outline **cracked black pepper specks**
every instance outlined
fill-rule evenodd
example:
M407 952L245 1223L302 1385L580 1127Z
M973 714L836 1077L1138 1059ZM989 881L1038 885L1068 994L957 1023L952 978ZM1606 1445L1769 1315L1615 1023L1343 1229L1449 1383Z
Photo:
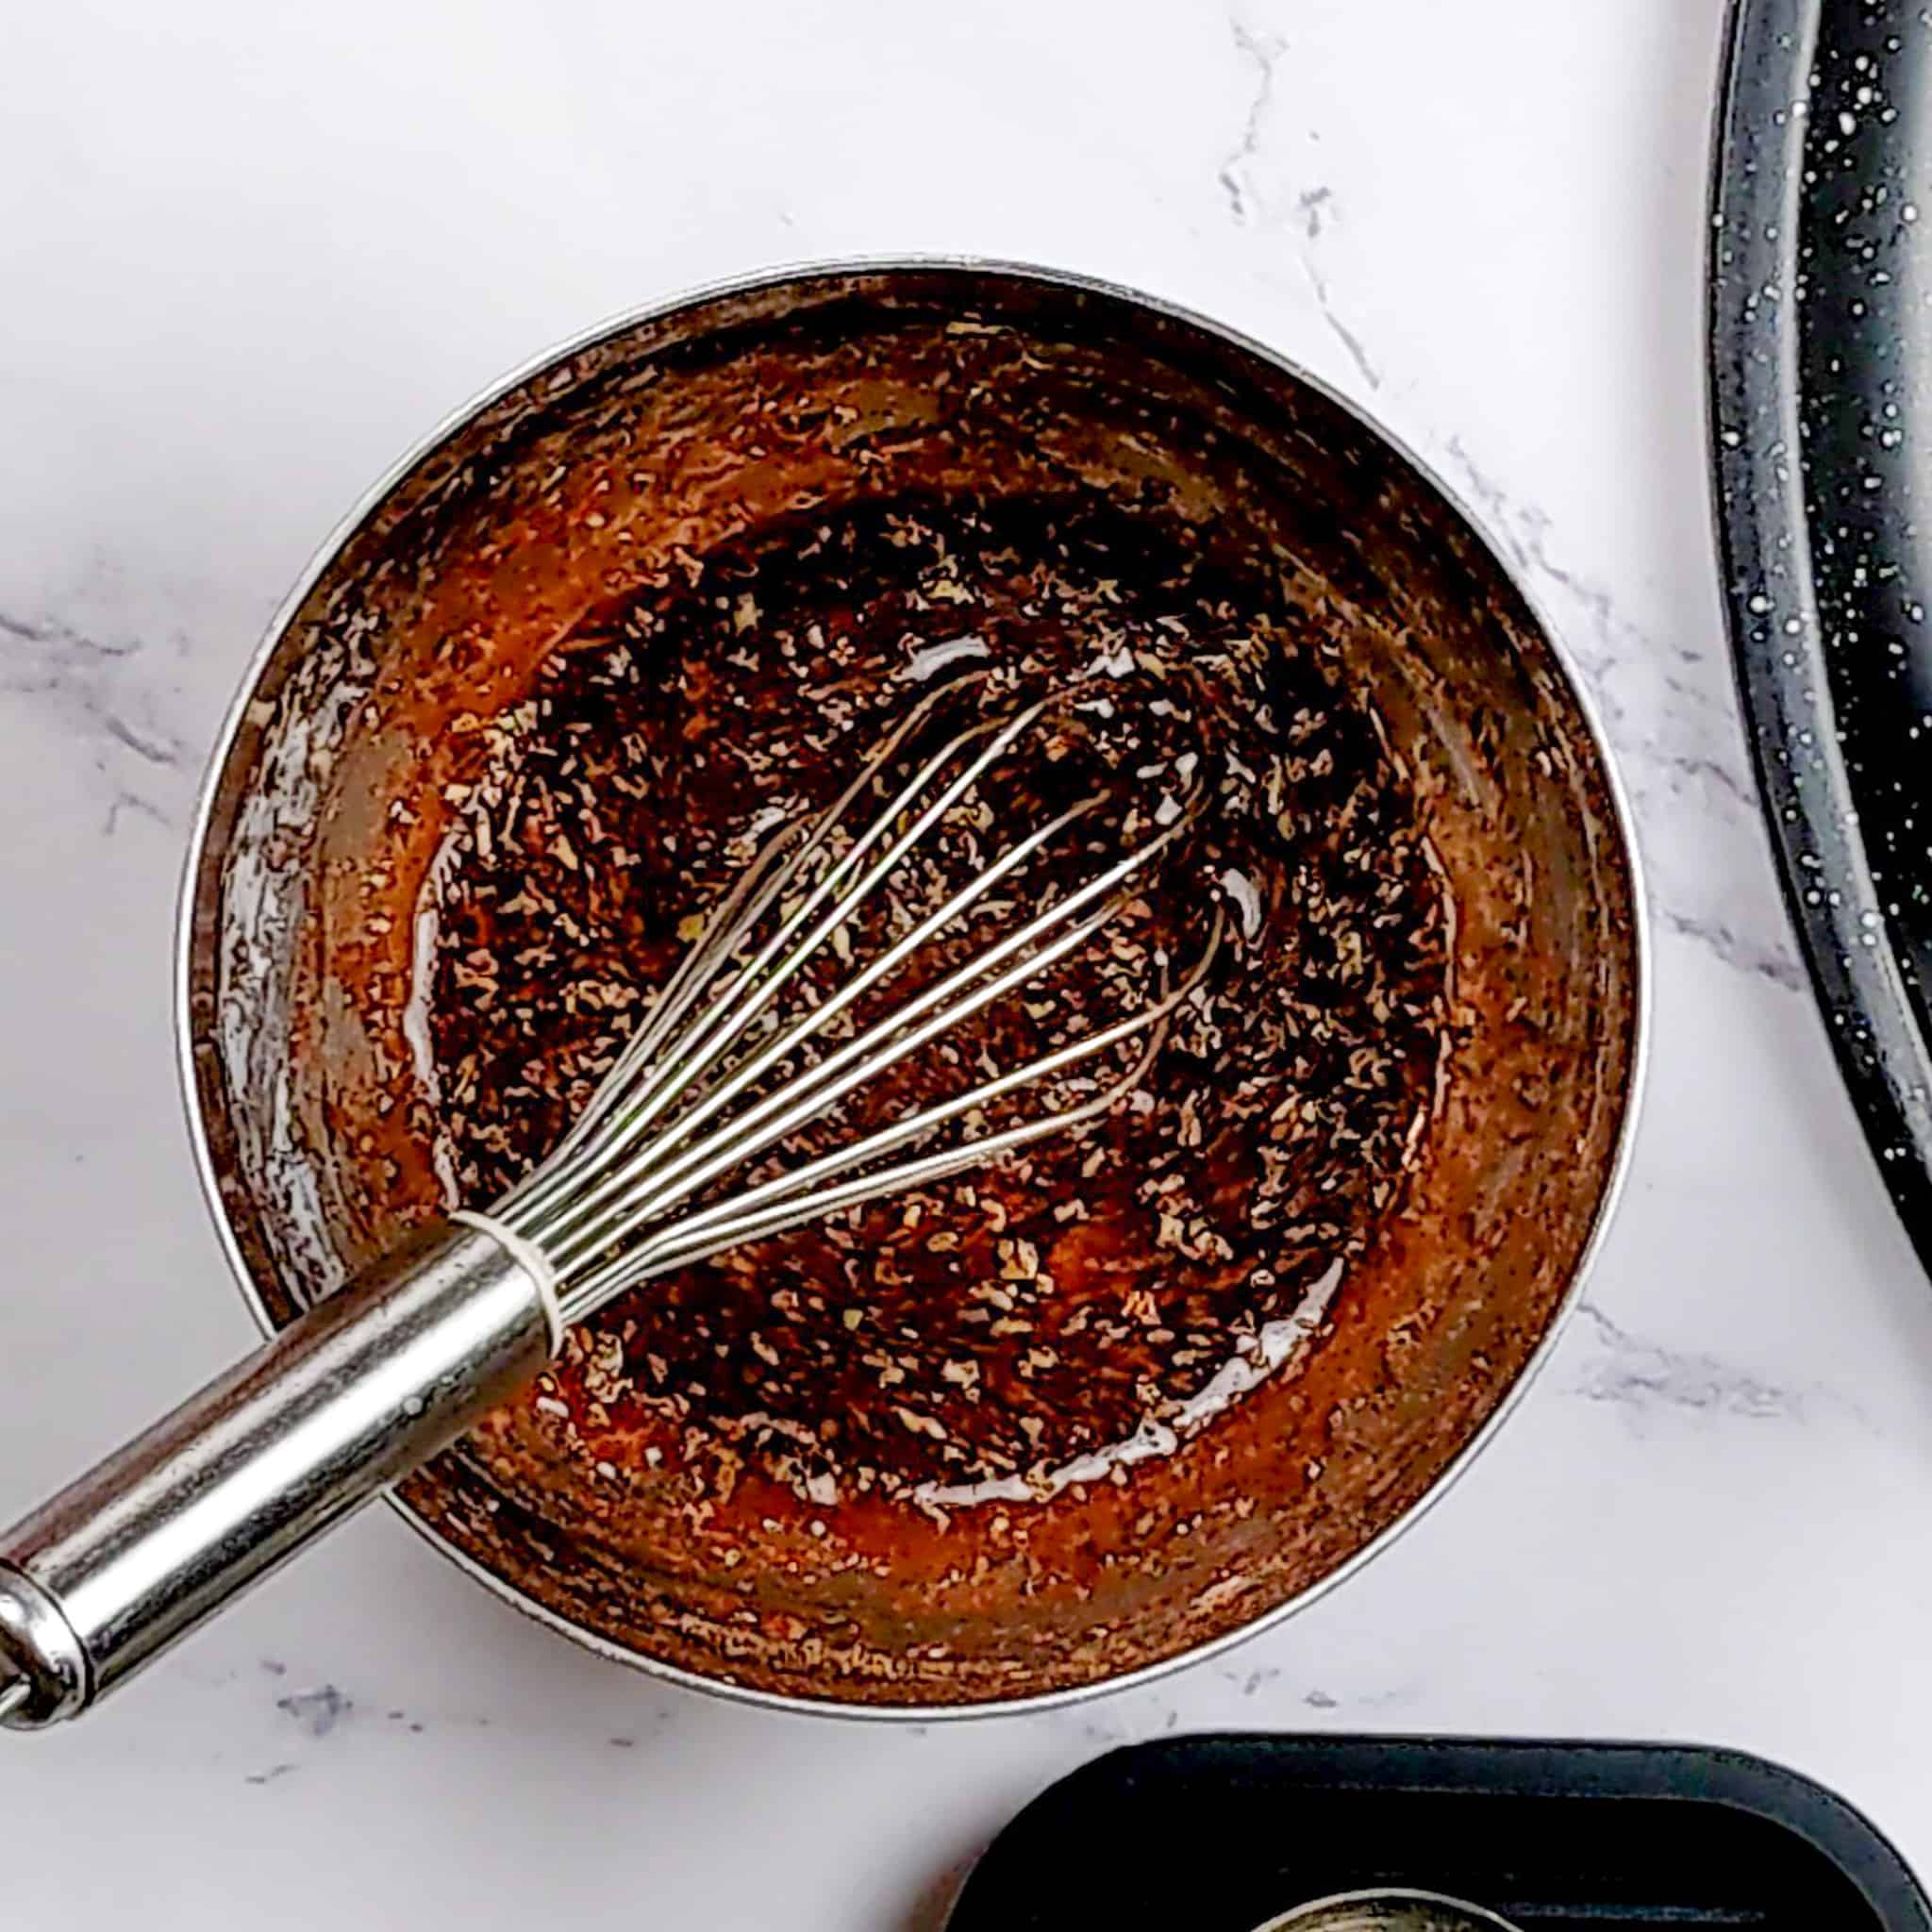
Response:
M985 705L1043 685L1076 684L1100 757L1142 786L1147 811L1198 774L1213 793L1197 837L1100 963L958 1043L1001 1064L1060 1024L1066 1005L1135 996L1161 956L1191 958L1218 891L1234 933L1224 962L1136 1094L1103 1119L985 1171L755 1244L644 1286L578 1331L537 1403L615 1474L641 1457L693 1473L724 1493L748 1466L824 1507L851 1495L1015 1493L1179 1413L1360 1252L1396 1199L1430 1113L1448 1008L1450 911L1406 781L1372 714L1341 688L1334 641L1291 607L1266 558L1218 549L1211 527L1090 498L867 502L763 525L576 624L521 708L477 725L451 796L459 826L442 865L429 1022L457 1185L467 1198L491 1198L558 1136L716 898L773 827L823 803L933 678L970 669ZM941 851L963 877L974 849L956 841Z

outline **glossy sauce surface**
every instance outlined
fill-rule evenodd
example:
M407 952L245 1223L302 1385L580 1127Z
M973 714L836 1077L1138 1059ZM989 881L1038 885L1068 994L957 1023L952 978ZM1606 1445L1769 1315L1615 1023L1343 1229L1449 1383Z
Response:
M1206 808L1108 950L960 1037L964 1063L1005 1067L1059 1035L1068 1010L1109 1019L1202 950L1219 902L1229 941L1138 1090L1101 1119L992 1168L739 1249L642 1286L581 1329L536 1403L599 1461L684 1470L725 1495L745 1469L823 1508L859 1494L944 1507L1053 1493L1186 1434L1311 1341L1347 1267L1397 1200L1436 1103L1455 918L1403 772L1362 697L1342 691L1337 649L1255 561L1217 551L1211 527L1071 500L953 498L776 520L583 619L551 654L527 702L475 730L418 938L427 1042L448 1137L439 1155L453 1195L491 1200L556 1141L716 902L772 830L827 802L871 746L941 679L967 670L989 715L1039 689L1067 690L1085 742L1064 774L996 771L982 790L1008 837L1082 787L1082 758L1116 788L1110 833L1141 833L1197 786ZM939 874L958 882L1002 838L967 823L941 841ZM928 1096L932 1073L912 1067L865 1103L876 1113ZM1046 870L1015 893L1017 916L1065 882ZM787 1146L802 1160L854 1124L840 1119Z

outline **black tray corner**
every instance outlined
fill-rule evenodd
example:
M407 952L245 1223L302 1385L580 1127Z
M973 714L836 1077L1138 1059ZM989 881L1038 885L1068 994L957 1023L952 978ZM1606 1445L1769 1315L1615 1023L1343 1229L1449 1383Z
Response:
M1381 1885L1436 1890L1489 1907L1529 1932L1624 1932L1690 1926L1757 1932L1932 1932L1932 1905L1893 1847L1845 1801L1804 1776L1746 1754L1676 1746L1442 1740L1204 1735L1116 1749L1060 1780L1021 1812L969 1875L947 1932L1059 1932L1089 1925L1118 1932L1251 1932L1297 1903Z

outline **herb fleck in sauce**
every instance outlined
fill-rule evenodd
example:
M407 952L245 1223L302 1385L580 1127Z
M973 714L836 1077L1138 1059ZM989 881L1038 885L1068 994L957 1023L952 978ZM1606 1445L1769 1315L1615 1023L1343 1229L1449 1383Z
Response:
M988 694L1084 676L1110 758L1141 780L1148 814L1189 757L1214 791L1189 861L1164 873L1094 988L1060 987L1059 999L1146 997L1158 945L1183 963L1199 954L1218 888L1233 937L1209 985L1130 1102L1001 1166L743 1248L643 1286L578 1331L542 1396L600 1456L682 1467L714 1484L746 1464L826 1507L844 1497L1011 1494L1205 1414L1310 1328L1395 1200L1428 1120L1449 1007L1450 911L1407 786L1371 714L1338 684L1334 643L1290 608L1264 561L1216 553L1210 530L1119 508L1010 500L863 506L761 530L687 563L671 580L585 621L555 649L530 702L474 732L429 940L427 1035L459 1190L490 1200L555 1141L716 898L772 828L823 805L936 676L982 672ZM1009 1034L960 1042L1005 1064L1027 1042Z

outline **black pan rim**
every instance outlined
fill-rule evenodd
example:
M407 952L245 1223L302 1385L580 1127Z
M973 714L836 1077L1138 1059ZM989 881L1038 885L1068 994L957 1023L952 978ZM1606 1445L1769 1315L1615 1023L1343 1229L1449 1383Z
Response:
M1721 585L1746 731L1784 896L1838 1063L1887 1190L1923 1264L1932 1267L1932 1053L1910 1002L1858 826L1857 800L1840 749L1825 656L1801 452L1799 355L1806 308L1797 298L1807 84L1831 0L1733 0L1712 148L1707 264L1707 424ZM1774 580L1781 585L1775 624L1752 604ZM1818 891L1821 874L1838 890Z

